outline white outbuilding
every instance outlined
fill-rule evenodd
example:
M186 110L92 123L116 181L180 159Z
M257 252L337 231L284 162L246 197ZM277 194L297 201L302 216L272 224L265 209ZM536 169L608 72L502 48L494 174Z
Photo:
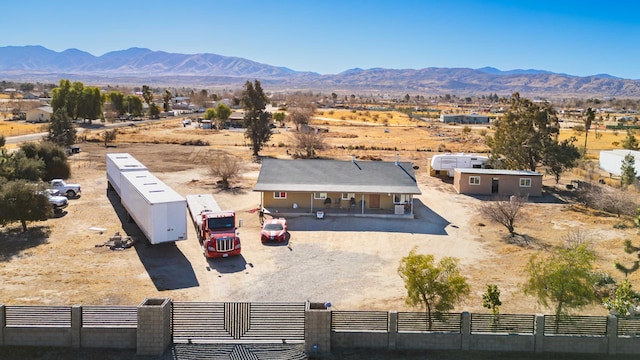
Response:
M640 173L640 151L631 150L625 149L615 149L613 150L606 150L600 151L599 164L600 169L607 172L612 175L617 176L621 176L621 171L622 163L626 155L630 154L634 157L635 161L635 168L637 173Z
M27 122L50 122L53 112L53 111L51 106L43 106L36 108L26 111L26 118Z

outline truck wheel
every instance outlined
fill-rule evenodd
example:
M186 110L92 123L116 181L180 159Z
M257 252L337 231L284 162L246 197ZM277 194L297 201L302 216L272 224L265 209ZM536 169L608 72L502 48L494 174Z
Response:
M75 192L72 190L68 190L66 193L66 197L68 198L72 198L76 196Z

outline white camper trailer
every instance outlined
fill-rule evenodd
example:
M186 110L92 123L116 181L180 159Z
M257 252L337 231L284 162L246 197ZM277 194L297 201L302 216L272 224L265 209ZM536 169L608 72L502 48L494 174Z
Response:
M489 159L485 156L462 153L454 154L446 153L433 156L431 163L431 175L441 175L445 173L450 177L454 177L454 168L484 168Z

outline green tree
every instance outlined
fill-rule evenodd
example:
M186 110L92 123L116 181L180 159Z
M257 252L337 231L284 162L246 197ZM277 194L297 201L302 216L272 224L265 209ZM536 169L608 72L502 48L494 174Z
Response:
M584 147L584 152L586 155L587 149L587 144L588 134L591 126L595 119L595 111L590 107L585 110L584 115L585 140Z
M216 112L215 108L207 108L203 116L204 119L208 120L212 120L216 118Z
M18 151L13 153L7 154L3 165L0 169L0 175L8 180L19 180L21 179L35 182L40 180L43 176L45 167L44 161L39 158L28 158L23 151Z
M119 115L121 115L125 113L127 109L125 108L124 99L124 95L122 92L116 91L110 91L107 95L107 97L111 103L113 110Z
M550 144L548 150L545 154L545 158L544 162L546 166L547 173L553 175L556 183L558 183L562 174L567 170L575 167L577 161L581 156L580 152L574 143L578 140L573 136L558 143Z
M153 99L153 93L150 87L146 85L143 85L142 90L142 96L146 104L149 105L152 103Z
M622 140L622 145L623 149L636 150L640 149L639 148L639 144L632 130L628 129L627 132L625 139Z
M492 155L501 159L507 168L520 170L525 169L533 171L550 160L554 152L554 146L558 143L559 123L556 112L548 102L542 103L536 103L521 97L517 92L511 96L509 110L500 118L494 122L495 131L493 136L486 136L487 143L491 149Z
M23 232L27 232L27 222L45 220L51 217L53 210L48 201L47 196L42 193L43 187L39 187L40 191L34 185L23 180L9 181L0 188L0 223L6 224L18 221L21 223Z
M72 121L69 117L64 108L62 108L54 111L54 112L48 125L48 133L46 137L47 141L49 141L63 147L69 146L75 143L76 137L76 130Z
M630 153L624 156L624 158L621 163L621 184L623 188L633 184L636 180L637 175L635 167L635 157Z
M269 127L270 113L264 111L268 102L268 99L263 90L259 81L255 80L253 84L247 80L244 86L242 97L242 103L245 111L244 120L244 124L246 129L245 134L245 138L249 140L253 152L253 156L257 158L259 152L262 148L271 138L271 130Z
M152 103L150 104L149 105L149 114L150 118L155 119L157 119L159 116L160 112L160 108L157 104L153 103Z
M273 114L273 119L280 124L281 127L282 125L283 127L286 116L287 115L283 112L277 112Z
M429 331L432 327L432 312L445 312L453 309L457 303L470 293L470 288L464 276L462 276L458 268L458 259L451 257L444 257L436 265L433 254L425 255L417 253L417 248L413 247L408 256L402 258L397 272L404 281L407 292L406 303L412 306L424 305L426 310Z
M87 119L91 120L103 117L102 106L104 100L98 87L85 87L82 82L76 82L72 83L68 80L62 79L59 86L53 89L51 104L54 115L58 110L63 109L69 118L74 119L80 118L84 120Z
M615 266L617 270L618 270L624 274L627 279L628 275L636 271L640 268L640 248L633 245L630 239L626 239L624 243L624 249L625 253L630 254L637 253L636 260L632 264L632 266L628 267L624 265L618 261L615 262Z
M170 106L172 97L173 97L171 92L167 89L165 89L165 90L162 97L163 99L163 108L164 112L168 112L170 110Z
M535 296L539 304L553 310L557 320L562 316L567 315L570 310L577 309L592 303L596 299L595 284L595 276L593 272L593 264L596 258L595 253L589 248L587 242L572 247L557 249L549 258L541 259L537 254L531 257L526 267L528 279L524 286L525 294Z
M630 316L638 301L638 296L632 289L631 283L626 278L623 282L617 286L613 297L608 297L603 300L603 304L607 310L608 310L617 317L625 317Z
M218 129L222 129L225 123L229 118L232 112L231 108L227 105L223 103L218 103L215 109L216 111L216 115L217 123L216 125Z
M40 178L44 181L50 181L51 179L58 178L66 179L70 177L71 173L67 155L63 148L53 143L46 141L35 143L24 143L20 145L20 151L24 153L27 158L37 160L41 160L44 164L43 172Z
M482 296L483 302L482 304L484 308L490 309L493 315L499 315L499 308L502 304L500 297L500 292L496 284L487 284L487 290Z
M143 111L143 103L140 97L133 95L129 95L124 98L124 106L126 106L127 112L132 115L135 116L141 116Z

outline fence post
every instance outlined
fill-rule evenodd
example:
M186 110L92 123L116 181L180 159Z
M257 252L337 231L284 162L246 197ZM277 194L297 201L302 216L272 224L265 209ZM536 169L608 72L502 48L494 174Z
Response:
M163 355L164 351L171 343L171 315L172 303L170 299L160 299L145 299L137 308L137 355L155 355L153 356Z
M316 303L306 302L305 317L304 332L305 340L305 351L309 354L316 355L323 354L327 354L331 352L331 311L325 303Z
M463 312L461 315L461 351L467 351L470 349L471 329L471 318L469 312Z
M618 326L618 318L615 316L608 316L607 321L607 326L608 348L608 354L613 355L617 355L617 348Z
M396 346L398 327L397 328L398 321L398 315L397 311L390 311L388 321L388 349L392 350L396 350Z
M6 311L5 306L4 304L0 304L0 346L4 346L4 330L6 326L6 319L5 315Z
M540 353L544 351L544 334L545 320L544 315L536 315L535 322L534 332L535 346L535 352Z
M81 347L81 340L82 318L82 306L76 305L71 307L71 347L76 349Z

